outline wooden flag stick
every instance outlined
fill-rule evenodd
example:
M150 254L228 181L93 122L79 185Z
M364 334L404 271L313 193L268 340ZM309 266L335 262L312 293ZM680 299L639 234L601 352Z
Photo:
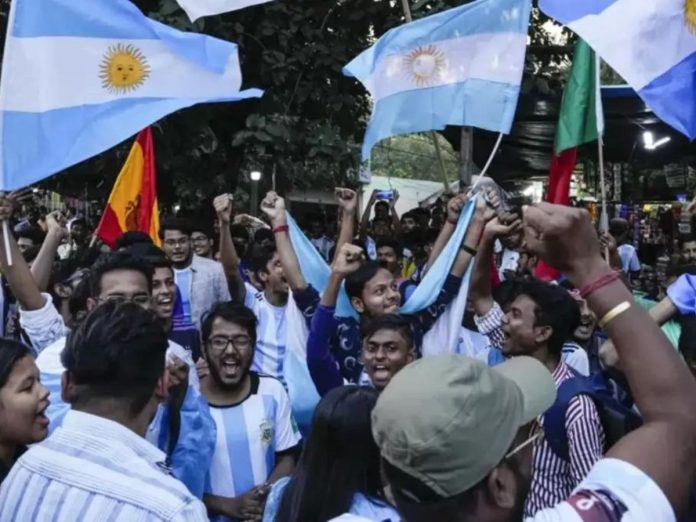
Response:
M601 196L601 208L602 216L600 219L600 228L602 232L608 232L608 222L609 220L607 210L604 161L603 148L603 138L601 133L598 138L598 156L600 176ZM609 252L608 247L605 247L605 256L608 263L609 261Z

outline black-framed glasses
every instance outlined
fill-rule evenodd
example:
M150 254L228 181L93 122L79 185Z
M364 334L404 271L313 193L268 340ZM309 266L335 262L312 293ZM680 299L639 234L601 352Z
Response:
M214 336L208 339L208 343L212 351L217 354L223 353L229 345L232 345L237 351L242 352L249 350L251 348L252 342L251 338L246 335L238 335L232 337L218 336Z
M119 303L131 302L139 306L144 307L149 307L151 304L151 299L150 295L146 294L138 294L131 296L126 295L122 294L111 294L98 299L99 302L105 302L107 301Z

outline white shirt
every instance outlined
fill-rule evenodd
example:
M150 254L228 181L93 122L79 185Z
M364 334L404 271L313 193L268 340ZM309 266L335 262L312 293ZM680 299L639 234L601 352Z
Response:
M525 522L674 522L676 518L674 512L665 495L655 482L642 471L631 464L617 459L606 458L597 462L588 475L573 492L567 500L552 508L542 510L532 517L525 519Z
M275 455L297 446L301 437L292 416L289 397L283 386L277 379L251 372L251 387L248 397L236 405L224 406L210 405L210 412L215 422L217 430L216 444L206 486L206 493L229 498L237 497L266 482L275 466ZM216 522L225 522L231 519L220 515L210 519Z
M195 522L208 520L204 505L188 491L184 485L169 475L163 465L165 454L126 427L111 420L77 411L70 411L59 428L45 441L32 447L18 460L0 489L0 521L42 521L71 522L79 520L90 521L143 522L148 521Z
M623 272L635 272L640 271L641 267L635 247L629 244L623 244L617 248L621 261Z
M263 291L257 291L251 284L246 283L245 306L253 311L258 320L257 331L257 341L252 368L256 372L278 378L284 385L284 363L287 346L287 326L286 315L287 305L279 307L273 305L268 302Z

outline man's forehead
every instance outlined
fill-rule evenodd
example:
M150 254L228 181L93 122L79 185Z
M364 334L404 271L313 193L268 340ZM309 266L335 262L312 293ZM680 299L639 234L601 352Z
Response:
M116 293L135 293L140 292L149 293L148 282L145 274L135 270L122 269L118 269L103 274L100 281L101 291L103 294Z
M382 285L390 285L394 282L394 278L392 274L386 269L380 268L374 276L367 282L366 287L374 287Z

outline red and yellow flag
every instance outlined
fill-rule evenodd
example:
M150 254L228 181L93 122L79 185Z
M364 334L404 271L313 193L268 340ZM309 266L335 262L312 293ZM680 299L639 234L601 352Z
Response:
M113 248L116 238L126 231L141 231L147 233L156 245L160 244L158 233L159 229L159 212L157 198L155 161L153 141L151 131L149 127L140 132L114 185L99 225L95 233L104 243Z

